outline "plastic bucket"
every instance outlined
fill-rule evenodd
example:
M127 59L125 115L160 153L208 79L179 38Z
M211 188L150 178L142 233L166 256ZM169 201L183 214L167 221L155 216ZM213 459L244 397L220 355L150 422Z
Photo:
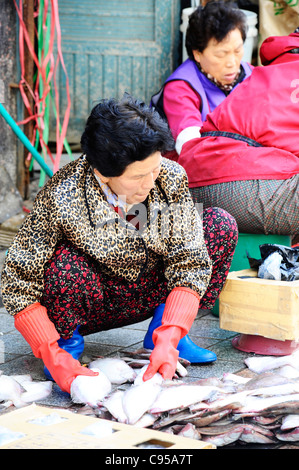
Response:
M254 12L241 9L242 12L246 15L248 28L246 40L244 44L244 53L243 60L247 62L251 63L253 50L257 42L258 31L256 27L257 23L257 14ZM188 55L185 46L185 40L189 17L196 8L192 7L182 9L182 22L180 26L180 30L183 34L182 49L182 61L185 61L188 57Z

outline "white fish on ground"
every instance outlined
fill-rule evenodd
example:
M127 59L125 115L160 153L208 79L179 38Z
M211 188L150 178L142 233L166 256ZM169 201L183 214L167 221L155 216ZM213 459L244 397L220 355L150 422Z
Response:
M134 426L137 427L141 428L145 428L153 425L157 419L157 417L147 412L136 422L135 422Z
M11 377L15 380L21 385L25 382L32 382L33 380L31 376L32 375L26 374L22 374L20 375L12 375Z
M231 382L237 384L241 384L241 385L245 384L251 380L250 378L243 377L236 374L230 373L224 373L222 379L223 383Z
M193 439L198 440L202 439L201 438L200 430L196 428L196 426L195 425L191 423L187 423L179 432L178 435L184 437Z
M206 386L186 384L179 385L162 388L161 392L158 396L156 400L151 407L150 412L154 414L163 412L175 409L180 409L185 408L195 403L204 401L210 399L214 395L218 393L222 394L226 392L222 389L217 387L211 386Z
M226 395L210 403L204 403L206 402L199 403L189 408L195 411L198 409L206 409L209 411L219 411L230 408L233 409L238 409L245 404L245 401L248 395L248 391L242 391Z
M127 420L127 416L125 412L124 411L122 402L123 396L125 392L122 390L117 390L111 394L103 400L102 404L111 414L117 421L121 423L125 423Z
M231 444L239 439L243 431L243 424L242 424L234 426L234 427L228 431L223 430L225 431L223 433L216 435L202 436L201 439L202 441L213 444L217 447L219 447Z
M242 386L244 390L254 390L266 387L272 388L274 386L283 385L296 382L280 375L273 371L269 371L256 375Z
M281 441L294 442L298 442L299 440L299 427L293 429L288 432L277 432L275 435L277 439Z
M29 403L36 401L42 400L46 398L50 395L52 391L53 383L52 381L41 381L37 382L28 380L29 381L24 381L22 382L22 386L26 391L22 393L21 397L24 402Z
M148 367L148 365L145 365L138 371L136 377L134 381L134 385L139 385L143 383L144 383L143 378L143 376L146 371ZM161 374L157 372L152 378L146 381L146 382L153 383L162 384L164 380Z
M279 368L288 365L294 367L295 369L299 369L299 350L290 355L277 357L273 356L268 356L250 357L245 359L244 361L247 366L250 370L259 374L259 373Z
M281 427L280 429L284 431L299 427L299 415L297 414L291 414L284 416L282 419Z
M122 384L128 382L133 382L136 376L136 372L123 360L119 358L100 358L93 361L89 364L89 368L95 368L102 371L108 378L112 384Z
M295 393L299 393L299 383L294 383L290 382L290 383L281 384L281 385L268 386L251 390L248 390L248 395L257 396L269 397L271 396L286 395Z
M22 394L22 389L19 383L11 377L3 374L0 377L0 402L5 401L12 402L14 406L18 408L26 405L26 401L25 403L21 396Z
M30 375L19 375L7 376L2 374L0 377L0 400L7 400L6 407L10 401L17 407L20 407L32 402L44 399L49 396L52 391L53 382L49 381L34 381Z
M139 385L134 385L124 392L122 403L123 401L123 408L127 416L126 424L134 424L147 412L148 412L155 401L161 390L161 386L155 382L146 381Z
M177 361L176 371L179 376L182 377L186 377L188 375L188 371L187 371L186 367L183 366L180 361Z
M299 401L299 393L295 393L291 394L278 396L275 396L263 398L261 397L247 396L242 406L238 409L238 413L255 412L260 412L269 408L272 408L278 405L285 404L287 405L288 402L292 402Z
M276 442L273 433L269 430L264 430L260 425L259 427L252 425L248 424L245 424L241 435L239 438L239 440L246 443L257 444L272 444Z
M219 447L225 446L233 443L239 440L246 443L267 444L271 444L275 443L274 434L269 430L265 429L261 426L254 425L250 424L241 423L239 424L224 426L218 426L218 430L211 427L210 432L208 428L203 429L199 428L198 431L203 434L208 434L202 436L201 439L206 442L212 443Z
M100 402L111 392L112 386L111 382L103 372L94 368L93 371L98 372L98 376L88 376L80 375L76 377L73 381L71 385L71 398L74 403L80 403L87 404L92 407L97 407Z
M292 379L293 378L299 378L299 370L290 365L286 365L279 368L277 368L275 372L281 376Z

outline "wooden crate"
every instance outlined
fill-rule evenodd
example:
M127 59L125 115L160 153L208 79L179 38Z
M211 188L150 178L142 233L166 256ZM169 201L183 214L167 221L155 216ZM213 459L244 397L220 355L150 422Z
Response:
M0 443L1 441L1 426L16 433L15 440L0 445L0 449L102 449L140 449L144 444L161 446L165 449L173 450L178 449L215 449L214 445L197 440L169 434L164 432L147 429L82 415L66 410L59 409L33 404L7 413L0 417ZM89 433L93 426L102 427L102 436L97 437Z
M250 334L283 341L288 340L299 341L299 281L287 282L289 281L277 281L257 278L257 271L252 269L230 272L219 298L219 318L220 328L244 334Z

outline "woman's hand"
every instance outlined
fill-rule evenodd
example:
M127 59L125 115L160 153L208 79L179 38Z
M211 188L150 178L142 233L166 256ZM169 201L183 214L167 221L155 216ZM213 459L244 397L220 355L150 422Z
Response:
M172 379L175 373L176 369L179 352L176 348L181 337L181 328L174 326L161 326L154 331L153 339L155 346L150 357L150 364L142 377L144 381L148 380L154 376L158 371L164 379Z
M61 389L63 391L70 393L71 384L78 375L93 376L97 376L98 373L82 366L79 361L74 359L68 352L60 348L57 342L53 343L48 342L43 344L39 348L39 354L54 380Z

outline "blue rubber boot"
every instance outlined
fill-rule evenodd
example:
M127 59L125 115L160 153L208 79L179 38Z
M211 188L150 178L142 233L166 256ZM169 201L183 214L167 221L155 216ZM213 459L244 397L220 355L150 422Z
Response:
M84 339L81 334L80 336L79 330L78 332L79 328L78 326L77 328L74 332L72 337L68 339L65 339L61 338L58 340L58 344L61 349L63 349L71 354L74 359L78 359L82 353L84 349ZM48 380L53 380L53 379L49 371L45 366L44 368L44 372Z
M179 357L183 358L187 360L191 363L208 363L213 362L217 360L216 354L211 351L202 348L198 346L186 335L179 342L177 348L179 352ZM161 325L163 312L164 312L165 304L161 304L155 309L153 318L150 324L147 332L144 338L143 346L147 349L153 349L154 345L152 339L152 335L154 330Z

